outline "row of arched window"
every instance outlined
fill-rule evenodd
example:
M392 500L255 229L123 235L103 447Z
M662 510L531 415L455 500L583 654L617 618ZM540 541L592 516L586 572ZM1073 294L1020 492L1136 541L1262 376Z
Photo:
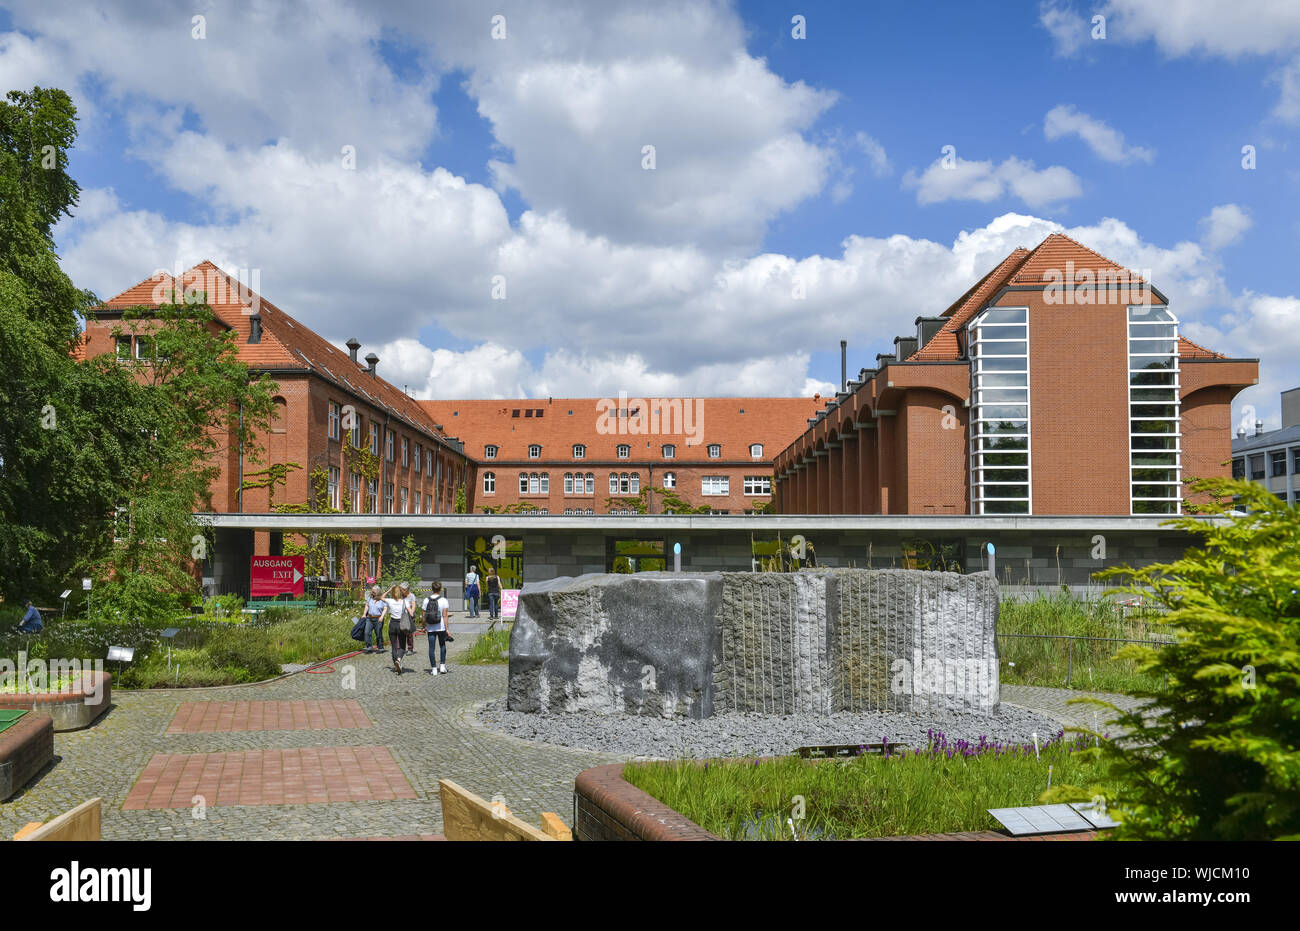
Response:
M593 472L580 473L566 472L563 477L565 495L594 495L596 478ZM610 472L608 478L609 494L638 495L641 489L641 476L637 473L620 473ZM520 472L519 477L519 494L549 494L549 472ZM482 490L485 495L496 494L496 472L488 471L482 474ZM668 472L662 475L663 488L672 489L676 486L676 473Z

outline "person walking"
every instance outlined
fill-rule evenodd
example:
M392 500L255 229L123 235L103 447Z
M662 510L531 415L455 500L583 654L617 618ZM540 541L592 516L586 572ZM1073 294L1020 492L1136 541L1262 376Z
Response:
M42 632L43 626L43 622L39 611L30 600L25 603L26 611L20 623L16 628L16 632L29 634Z
M389 633L394 672L399 675L403 672L401 659L410 652L410 638L413 631L412 620L406 612L406 603L401 595L399 586L394 585L387 593L384 600L385 606L384 613L389 619Z
M417 604L417 600L411 591L410 582L402 582L399 587L404 611L404 616L408 622L407 626L409 630L407 634L407 654L414 654L415 627Z
M387 606L381 597L381 591L378 585L374 585L366 594L365 605L365 653L382 653L385 648L383 641L383 617ZM376 645L372 650L372 630L375 637Z
M490 567L485 581L489 602L489 611L490 619L499 619L501 592L500 580L494 567Z
M465 597L467 613L471 617L479 617L480 580L475 568L471 565L465 577Z
M425 628L427 633L430 664L429 674L435 676L447 673L446 660L446 645L448 638L448 624L449 604L448 599L444 597L441 583L435 581L432 585L430 596L425 600L424 611ZM440 646L441 660L437 658L436 651Z

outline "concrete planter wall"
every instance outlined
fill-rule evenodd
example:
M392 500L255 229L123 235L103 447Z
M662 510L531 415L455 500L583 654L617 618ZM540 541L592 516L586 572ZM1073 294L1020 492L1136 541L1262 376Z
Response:
M53 759L54 721L48 714L27 713L13 725L0 733L0 800L6 800L16 793Z
M23 692L11 694L0 694L0 707L34 710L50 717L55 731L67 731L81 729L93 723L111 705L111 675L106 672L87 672L68 689L57 692Z

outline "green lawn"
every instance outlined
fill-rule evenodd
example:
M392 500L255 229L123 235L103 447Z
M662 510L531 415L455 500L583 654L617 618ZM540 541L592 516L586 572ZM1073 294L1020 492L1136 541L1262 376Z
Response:
M1051 765L1053 785L1070 784L1105 793L1101 766L1086 740L1054 738L1041 748L1041 759L1036 758L1033 746L955 746L936 734L933 750L887 757L873 754L842 760L810 760L794 757L766 760L676 761L626 764L623 778L712 832L727 839L792 839L791 818L800 839L840 839L1000 829L985 809L1040 804ZM803 819L797 819L798 797L802 797Z

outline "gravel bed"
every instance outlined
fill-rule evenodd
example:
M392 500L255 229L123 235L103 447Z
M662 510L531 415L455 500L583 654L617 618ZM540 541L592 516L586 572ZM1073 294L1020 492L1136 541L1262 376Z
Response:
M588 713L539 714L508 711L503 699L491 702L477 712L480 720L488 727L523 739L638 758L707 758L733 756L782 756L804 746L889 742L920 749L927 745L927 730L942 731L951 739L978 741L981 736L1005 743L1029 743L1036 732L1041 743L1060 732L1060 724L1048 716L1004 703L994 715L958 712L919 714L890 712L840 713L827 716L744 713L721 714L704 720L668 719Z

